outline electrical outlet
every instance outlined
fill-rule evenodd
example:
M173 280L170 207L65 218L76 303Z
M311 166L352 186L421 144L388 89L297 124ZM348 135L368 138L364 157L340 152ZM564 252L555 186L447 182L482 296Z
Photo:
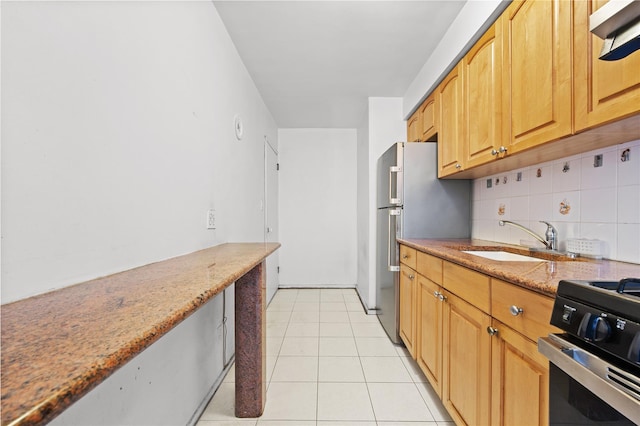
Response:
M206 228L209 229L214 229L216 228L215 219L215 210L210 208L207 212L206 223Z

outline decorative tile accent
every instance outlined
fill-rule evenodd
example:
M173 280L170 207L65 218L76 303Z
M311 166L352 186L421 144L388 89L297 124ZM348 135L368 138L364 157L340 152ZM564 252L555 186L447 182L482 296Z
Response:
M621 162L625 162L630 161L630 155L631 149L629 148L627 148L623 150L621 154L620 159Z

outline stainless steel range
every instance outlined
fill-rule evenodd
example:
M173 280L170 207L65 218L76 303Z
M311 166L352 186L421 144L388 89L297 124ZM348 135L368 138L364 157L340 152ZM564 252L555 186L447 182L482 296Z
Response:
M640 278L628 278L618 282L565 280L559 282L555 303L552 311L551 324L563 330L562 334L552 334L538 341L538 350L550 360L549 394L549 425L627 425L640 424Z

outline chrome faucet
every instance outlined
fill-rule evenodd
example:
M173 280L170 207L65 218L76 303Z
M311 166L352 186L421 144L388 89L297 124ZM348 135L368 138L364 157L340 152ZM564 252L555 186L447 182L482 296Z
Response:
M553 250L557 251L557 230L549 223L545 221L538 221L547 225L547 229L545 233L545 239L544 239L531 230L517 223L511 221L505 220L499 220L499 226L504 226L505 224L509 224L518 228L528 233L542 243L549 250Z

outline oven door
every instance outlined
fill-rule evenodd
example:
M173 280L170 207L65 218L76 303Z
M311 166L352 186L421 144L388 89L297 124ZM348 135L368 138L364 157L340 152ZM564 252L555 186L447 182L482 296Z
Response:
M549 335L549 337L538 339L538 350L550 360L549 392L549 425L578 425L582 426L593 425L631 425L640 424L640 378L619 369L582 348L575 345L556 335Z

